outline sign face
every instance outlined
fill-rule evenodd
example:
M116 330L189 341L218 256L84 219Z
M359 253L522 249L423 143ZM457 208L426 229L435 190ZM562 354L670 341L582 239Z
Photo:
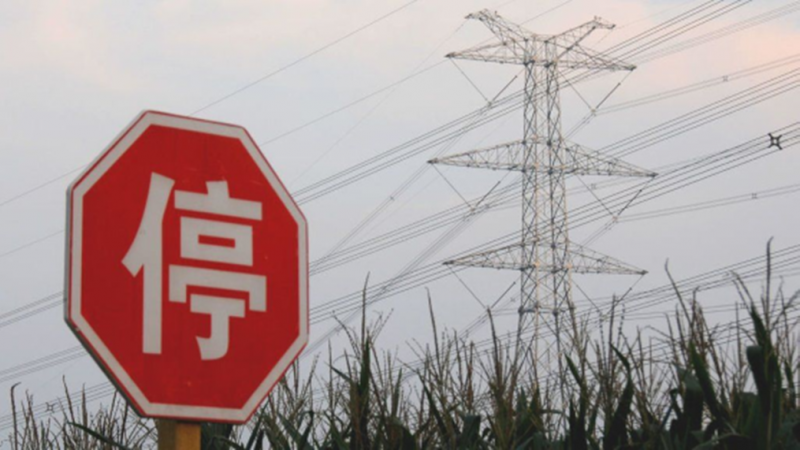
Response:
M305 218L247 132L242 127L149 111L140 115L68 189L66 322L137 411L144 416L190 420L242 423L250 417L308 341L308 280L307 227Z

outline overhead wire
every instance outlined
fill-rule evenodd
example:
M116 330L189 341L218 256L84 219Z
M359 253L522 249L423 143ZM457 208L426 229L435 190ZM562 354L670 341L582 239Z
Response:
M411 0L338 38L333 40L289 63L274 70L243 86L193 111L188 115L193 116L209 108L227 100L284 71L299 64L304 61L354 36L400 12L421 0ZM26 196L87 167L89 164L84 164L59 175L25 191L0 202L0 207ZM337 112L348 108L410 79L425 72L442 63L440 62L431 67L426 68L403 79L397 81L339 109Z
M418 2L420 0L411 0L404 3L400 6L347 33L340 37L331 41L300 57L291 62L280 67L233 91L193 111L190 115L193 116L235 96L274 76L287 70L336 45L381 22Z
M678 281L676 285L670 284L637 293L631 296L631 302L637 299L641 300L657 294L665 293L674 297L674 289L677 288L685 291L706 290L718 287L723 284L731 284L731 278L721 279L720 275L736 272L743 276L745 280L761 275L765 272L765 268L747 269L764 263L765 257L761 256L748 259L687 278ZM781 269L787 265L785 261L787 257L790 257L789 261L796 265L800 262L800 244L777 250L772 253L773 269L773 275L781 275ZM77 394L86 396L87 402L102 398L114 392L115 388L108 383L102 383L85 389ZM0 429L5 429L11 425L11 415L0 416ZM47 402L34 407L34 413L44 413L52 402ZM475 342L476 349L491 343L491 339ZM663 295L651 300L663 305ZM8 372L2 371L0 376Z
M405 152L401 157L393 156L394 154L402 151L409 147L417 144L432 135L438 134L444 130L454 128L481 110L478 110L454 120L412 140L387 150L379 154L300 189L296 193L302 201L310 201L338 190L344 187L378 172L419 153L426 151L430 147L414 148ZM513 100L517 110L521 107L524 91L519 90L496 102L505 105ZM573 83L585 80L601 71L580 72L580 74L570 79ZM628 52L633 55L641 45ZM721 14L727 11L727 6L723 5ZM388 163L380 162L391 157ZM499 117L505 114L497 114L493 117ZM505 111L506 114L512 111Z
M800 1L795 0L786 5L771 10L766 12L726 26L717 30L703 34L703 35L680 42L670 47L657 50L650 54L642 56L638 63L643 63L651 61L655 59L661 58L721 39L735 33L776 20L800 11Z
M800 62L800 52L790 56L778 58L774 60L761 64L710 78L679 87L658 92L653 94L635 98L630 100L612 104L604 108L597 108L595 115L601 116L638 107L648 105L665 100L697 92L712 87L729 83L741 79L747 78Z
M660 197L676 190L693 184L715 175L719 175L742 165L749 161L757 159L777 151L764 149L763 139L755 140L748 145L735 147L728 152L706 160L702 166L693 164L683 170L677 170L660 180L656 178L647 193L640 198L637 204ZM606 214L602 211L597 212L596 204L589 204L581 208L577 208L572 214L571 229L586 225ZM321 306L316 311L323 311L331 308L345 301L357 308L358 293L352 293L347 301L344 297ZM793 129L787 128L781 129L787 135L787 145L795 146L800 142L800 127L794 125ZM628 201L622 193L616 193L609 197L617 203ZM513 242L516 238L518 231L504 236L498 240L508 240ZM691 179L692 175L700 178ZM491 241L496 242L498 238Z
M35 314L42 310L51 308L60 304L59 298L62 293L56 293L24 307L0 315L0 326L4 326ZM442 270L438 263L434 263L421 268L420 272L424 272L426 276L413 282L407 282L398 286L397 293L404 292L412 288L447 275L447 270ZM349 300L350 306L344 309L340 308L337 310L347 312L354 307L358 309L359 305L353 305L352 303L360 293L357 292L343 298L325 304L314 311L336 311L332 309L341 306L343 301ZM478 247L463 253L471 252L495 245L500 241L511 241L515 239L516 233L512 233ZM714 163L718 161L723 161L729 165L729 158L719 155L713 158L705 158L707 162ZM787 145L791 146L797 143L798 137L788 133L783 129L787 136ZM732 149L737 152L743 152L742 145ZM319 315L312 314L313 320L321 320ZM386 285L379 285L378 289L386 290ZM572 226L580 226L579 222L574 221ZM688 166L696 165L696 161ZM704 176L708 176L705 172L701 172ZM47 301L57 300L48 304ZM797 130L792 131L797 135ZM745 150L749 147L744 145ZM674 185L669 186L674 189Z
M759 145L763 138L757 138L743 144L700 159L692 159L690 163L664 174L641 201L647 201L707 178L714 173L723 173L744 163L741 158L755 158L763 148L763 144ZM0 315L0 328L13 323L59 305L62 293L58 292L30 304ZM578 208L574 211L571 229L575 229L592 222L598 217L598 208L593 203ZM615 207L626 200L627 193L638 188L633 186L605 197L607 201ZM358 299L359 292L355 292L347 296L327 303L314 310L319 314L338 305L345 300L353 301ZM469 254L491 245L513 242L516 238L517 233L511 233L491 241L485 246L479 246L469 250ZM777 131L786 135L787 148L798 143L797 126L793 129L786 127ZM437 263L422 267L421 271L426 272L429 280L431 276L446 275L446 270L434 271ZM604 215L604 211L599 211L599 215ZM694 180L690 176L699 177Z
M55 178L36 186L28 191L21 193L14 197L8 199L0 203L0 207L7 203L16 200L25 196L48 185L73 173L86 167L86 165L81 166L76 168ZM369 95L370 96L376 95L380 92L384 91L392 87L394 85L389 85ZM679 15L659 25L659 27L664 24L669 24L675 21L674 19L682 17L684 15ZM636 41L635 37L625 41L625 42L632 41ZM736 30L732 30L729 34L736 32ZM773 16L780 16L780 14L773 14ZM758 24L751 24L752 27ZM465 120L464 116L460 119ZM784 11L784 15L788 12ZM363 98L360 100L364 100L367 98ZM710 2L714 4L714 1ZM520 95L520 92L516 93ZM346 108L340 108L345 110ZM444 62L440 62L439 64ZM614 47L611 48L614 49ZM790 12L794 11L789 11Z

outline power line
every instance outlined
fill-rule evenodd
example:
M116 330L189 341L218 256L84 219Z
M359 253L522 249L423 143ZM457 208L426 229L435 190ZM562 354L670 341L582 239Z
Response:
M272 77L338 44L363 31L377 24L399 12L418 2L420 0L412 0L403 4L399 7L367 23L324 45L281 67L270 72L224 96L207 104L191 113L190 117L235 96Z
M697 289L704 291L711 289L716 289L730 283L732 279L719 276L736 271L746 280L761 276L765 271L765 267L756 267L764 264L766 256L762 256L750 258L677 281L678 288L685 292L691 292ZM800 263L800 245L795 245L772 252L773 268L773 274L779 276L783 274L794 276L798 274L796 269L791 269ZM674 299L674 286L670 283L656 288L638 292L629 296L628 304L632 304L647 299L656 304L663 304L665 296L670 296ZM103 383L86 388L83 392L86 396L88 402L96 400L115 392L115 388L109 383ZM12 425L12 418L11 413L0 417L0 429L5 429ZM67 358L76 350L68 349L54 354L61 358ZM34 413L44 413L49 402L34 406ZM26 367L30 367L41 361L35 360L12 369L20 372ZM492 343L491 339L476 342L476 348L484 347ZM7 369L0 372L0 378L12 370ZM413 367L417 363L403 364L403 367Z
M73 173L83 169L87 165L82 165L62 174L57 177L40 184L29 190L19 194L0 203L0 207L6 204L19 199L48 185ZM650 30L658 30L679 22L696 13L695 8L684 13L654 27ZM338 112L363 101L368 97L371 97L392 87L392 84L374 92L350 104L336 110ZM627 43L632 43L637 40L638 35L624 41L616 46L609 49L608 51L612 51L622 44ZM769 17L776 18L794 11L776 11ZM729 35L742 30L731 29L726 32ZM748 28L761 23L749 23ZM713 0L705 3L714 3L720 0ZM650 59L658 59L659 56L655 56ZM466 120L468 117L463 117L459 120ZM316 123L319 118L311 121ZM311 124L300 125L304 127ZM704 43L700 41L697 45ZM579 78L584 79L585 75ZM414 74L411 75L413 79ZM436 64L442 64L442 62ZM577 82L575 79L573 82Z
M475 124L471 127L456 128L462 123L468 121L477 114L484 114L483 110L487 108L493 109L501 107L506 108L487 116L491 120L504 116L516 110L522 106L522 93L521 89L499 100L495 104L477 110L445 124L400 145L389 149L377 155L304 187L294 193L301 202L308 202L329 194L425 151L450 136L462 133L486 123L482 121ZM457 129L438 141L421 147L412 147L419 143L449 129ZM573 84L586 80L590 77L597 74L597 70L580 73L570 80ZM637 55L646 44L642 44L629 50L626 54ZM724 3L720 9L723 13L728 12L727 7ZM693 15L684 15L680 20L686 20ZM393 155L407 149L400 157ZM671 21L673 25L681 21ZM710 3L718 4L719 0ZM692 14L700 14L693 10Z

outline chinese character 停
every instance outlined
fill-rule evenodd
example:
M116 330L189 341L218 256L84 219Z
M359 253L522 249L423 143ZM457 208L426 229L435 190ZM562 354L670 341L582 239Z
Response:
M189 217L180 217L180 256L184 259L229 264L233 270L221 270L174 264L169 264L168 301L179 303L189 302L190 312L210 315L211 331L209 337L196 337L202 360L216 360L226 355L229 347L231 318L244 318L246 309L258 312L266 312L266 276L237 272L236 267L253 267L253 229L250 225ZM149 354L161 354L162 347L163 271L163 219L174 185L174 180L153 172L151 179L142 221L132 244L122 262L132 275L137 276L143 269L143 352ZM174 197L174 206L176 210L256 221L262 221L262 205L258 202L230 198L227 181L206 182L207 194L176 190ZM249 296L248 303L240 299L187 293L189 286L212 288L246 292ZM218 245L214 242L224 241L227 245Z

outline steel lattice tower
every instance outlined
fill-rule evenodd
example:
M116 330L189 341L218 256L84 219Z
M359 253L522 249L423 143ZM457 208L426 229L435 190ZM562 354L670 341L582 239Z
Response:
M463 257L446 263L457 265L519 270L521 274L520 320L528 313L535 313L537 323L541 309L556 314L571 303L573 273L645 274L641 270L569 241L566 181L567 175L603 175L652 178L655 174L566 140L562 135L561 126L560 87L561 69L616 70L634 70L634 66L579 45L593 30L614 28L598 18L557 35L548 36L535 34L502 18L496 13L485 10L469 15L466 19L477 19L489 28L499 42L449 54L449 58L522 65L525 72L523 140L435 159L431 163L459 166L518 171L522 173L522 241L513 245Z

